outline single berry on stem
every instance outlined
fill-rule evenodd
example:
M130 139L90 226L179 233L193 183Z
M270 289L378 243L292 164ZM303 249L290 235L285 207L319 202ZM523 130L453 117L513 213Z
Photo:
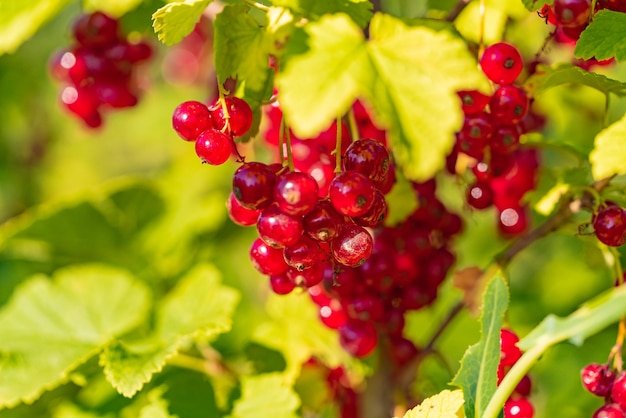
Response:
M210 113L206 105L197 101L186 101L177 106L174 111L172 117L172 124L174 129L181 138L191 142L196 140L200 133L212 128L212 123Z
M495 83L506 85L511 84L518 78L523 68L523 61L520 53L515 47L507 43L500 42L491 45L486 48L480 60L480 65L483 71L488 78Z
M253 117L252 111L248 103L243 99L233 96L228 96L223 98L228 114L224 113L224 108L219 100L211 104L210 108L213 125L215 129L223 131L228 127L232 135L236 137L244 135L251 128Z
M215 129L210 129L201 133L196 140L195 145L195 151L199 158L205 163L212 165L220 165L226 162L232 153L234 144L231 138L225 134Z

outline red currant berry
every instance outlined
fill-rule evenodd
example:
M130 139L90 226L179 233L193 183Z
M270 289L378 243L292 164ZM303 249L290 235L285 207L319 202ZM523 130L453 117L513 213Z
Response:
M328 303L320 306L319 315L321 322L329 328L334 329L338 329L346 325L348 318L339 300L335 299L330 299Z
M510 85L506 85L498 88L492 96L490 102L490 109L492 117L502 123L508 123L513 124L517 123L523 119L527 112L529 103L528 98L524 90L516 86Z
M520 136L520 129L519 125L516 124L512 125L504 125L496 127L489 144L493 153L498 154L508 154L518 148Z
M505 402L504 409L504 418L533 418L534 414L534 409L530 401L526 398L521 398L517 399L509 399Z
M355 223L362 226L374 228L381 225L386 218L388 209L386 201L384 197L383 193L376 189L375 194L374 200L371 208L363 215L353 218Z
M457 92L457 94L461 100L462 104L462 109L465 115L475 114L483 111L489 102L490 96L487 95L476 90L465 90Z
M389 153L384 145L378 141L371 139L360 139L350 144L343 157L343 166L346 171L352 170L359 172L367 177L375 183L384 180L389 169L390 161L390 157Z
M211 165L220 165L226 162L229 158L233 149L233 142L230 137L219 131L214 129L210 129L201 133L198 137L195 143L195 149L196 153L203 163L207 163Z
M345 222L343 216L339 214L328 200L323 200L318 202L314 208L305 215L302 222L304 231L308 236L318 241L329 241L337 235L340 228Z
M576 27L584 25L588 23L591 13L591 0L554 0L553 8L557 22L560 26L567 27Z
M284 258L288 265L295 268L300 271L310 267L317 262L323 259L323 255L316 241L308 237L303 235L296 243L284 249Z
M592 418L626 418L626 414L622 408L618 404L614 403L610 403L602 406L594 412Z
M477 182L469 187L467 197L467 201L469 205L477 209L484 209L490 207L493 203L493 192L490 187L488 183Z
M488 78L495 83L502 84L510 84L514 82L520 74L523 68L523 61L521 55L517 49L513 46L504 42L500 42L489 46L485 50L480 60L480 65L483 71Z
M271 275L269 279L270 285L273 292L279 295L285 295L291 293L295 287L294 283L289 279L285 272L279 275Z
M593 220L593 224L597 238L603 243L609 246L617 247L623 245L625 241L626 227L626 211L620 207L613 205L611 205L606 207L600 208Z
M364 215L370 209L373 204L375 195L375 188L371 181L362 174L355 171L347 171L337 175L331 183L329 193L330 201L336 210L343 215L355 217Z
M324 277L324 272L327 263L317 263L308 268L303 270L299 270L295 268L291 267L287 269L287 274L290 280L297 286L305 288L309 288L318 284L321 283Z
M419 352L417 348L414 343L410 340L403 337L396 337L390 339L390 356L397 368L404 366L412 360L417 356Z
M316 204L318 200L318 183L311 175L301 172L288 171L278 176L274 191L274 200L279 206L282 211L291 215L303 215L312 209Z
M335 260L342 265L350 267L355 267L363 264L372 253L373 245L373 239L367 230L360 226L353 224L346 224L339 232L339 233L331 242L332 253Z
M503 328L500 334L500 344L501 356L500 363L504 366L510 366L514 365L521 356L521 350L517 346L519 339L517 335L511 331Z
M596 10L606 9L624 13L626 13L626 2L623 0L598 0L596 3Z
M207 106L200 102L196 101L186 101L177 106L172 115L172 124L174 129L181 138L187 141L195 141L200 134L208 129L212 128L211 116Z
M101 12L97 11L88 15L84 15L74 22L73 29L73 34L76 40L83 46L94 48L104 47L113 43L118 39L118 34L119 26L117 20Z
M526 397L530 396L531 391L532 387L532 383L530 377L527 375L525 375L516 386L514 390L514 394L516 394L520 396L521 397Z
M626 410L626 371L623 371L618 374L613 383L610 394L612 400L620 406L624 410Z
M250 256L253 266L261 273L267 275L279 275L287 271L289 266L285 263L283 256L283 251L280 249L273 248L264 243L261 239L257 238L253 243L250 250Z
M350 319L343 327L339 328L339 338L341 346L348 352L357 357L364 357L372 353L378 342L377 330L371 322Z
M274 171L268 165L257 162L243 163L235 172L233 176L232 187L232 192L241 205L246 208L254 210L258 209L262 209L270 205L273 200L273 194L276 178Z
M252 110L246 101L240 98L233 96L224 97L225 104L228 111L228 118L227 118L223 107L219 101L213 103L210 107L214 128L223 131L228 127L233 136L238 137L243 135L251 128L253 117Z
M282 212L276 204L272 204L261 212L257 222L257 230L261 239L270 246L277 248L287 247L293 245L299 240L302 233L302 226L300 218Z
M228 214L231 220L235 223L241 226L251 226L256 224L261 211L248 209L242 206L237 200L232 192L231 192L228 199L226 203Z
M498 226L501 232L506 235L515 235L523 233L528 228L528 222L526 210L523 206L507 207L500 211Z
M584 367L581 372L581 378L584 388L596 396L605 397L609 394L615 380L615 374L608 366L595 363L593 363Z

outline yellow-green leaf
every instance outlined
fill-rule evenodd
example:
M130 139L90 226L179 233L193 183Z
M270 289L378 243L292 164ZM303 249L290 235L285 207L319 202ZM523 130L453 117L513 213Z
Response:
M176 1L169 3L156 11L152 16L153 20L153 27L159 38L165 45L173 45L179 42L191 32L206 8L212 0L184 0L182 1Z
M449 391L451 390L445 390L437 394L424 400L421 404L406 412L403 418L461 418L465 417L463 410L464 399L461 390Z
M594 148L589 157L592 167L592 172L594 179L599 180L614 175L626 174L626 115L624 117L599 133L596 137Z

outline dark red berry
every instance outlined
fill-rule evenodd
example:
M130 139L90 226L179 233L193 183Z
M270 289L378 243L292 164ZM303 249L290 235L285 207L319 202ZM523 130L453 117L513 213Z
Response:
M390 155L386 148L381 142L371 139L366 138L352 142L346 151L343 158L343 166L346 171L351 170L359 172L367 177L375 183L384 180L389 169L390 161Z
M593 363L584 367L581 372L581 378L584 388L596 396L605 397L609 394L615 380L615 375L608 365L604 364L604 365Z
M232 191L236 198L242 206L253 210L262 209L270 205L273 200L273 195L276 178L274 171L267 165L259 162L250 162L242 165L236 170L233 176Z
M467 201L469 205L477 209L484 209L490 207L493 203L493 192L490 187L488 183L478 182L474 184L469 186L467 196Z
M292 282L297 286L305 288L309 288L318 284L321 283L324 277L324 272L327 263L321 262L314 264L310 267L303 270L299 270L295 268L291 267L287 269L287 275Z
M610 205L605 207L600 208L593 220L593 224L596 236L603 243L609 246L617 247L623 245L625 241L626 229L626 211L618 206Z
M483 71L488 78L495 83L502 84L512 84L520 74L523 68L523 62L520 52L513 46L503 42L490 45L486 48L480 60L480 65Z
M534 409L530 401L526 398L521 398L517 399L509 399L505 402L504 409L504 418L533 418L534 414Z
M370 209L364 214L360 216L353 218L355 223L362 226L374 228L381 225L386 218L388 209L386 201L383 193L376 189L373 203Z
M339 329L339 338L341 346L348 352L357 357L364 357L372 353L378 342L377 330L371 322L349 319L346 324Z
M232 153L233 149L233 142L231 138L225 134L214 129L210 129L201 133L198 137L195 143L195 150L197 155L203 162L212 165L220 165L226 162Z
M626 418L626 414L622 408L618 404L614 403L610 403L602 406L593 413L592 418Z
M565 27L579 27L588 23L591 13L591 0L554 0L553 8L556 20L559 25Z
M626 410L626 371L621 371L616 377L613 383L610 394L613 401L618 404L621 409Z
M237 200L232 192L231 192L228 199L226 203L228 214L231 220L235 223L241 226L251 226L256 224L261 211L248 209L242 206Z
M521 350L516 346L519 341L519 337L511 331L507 329L503 328L500 333L500 348L501 356L500 363L504 366L511 366L516 363L521 356Z
M322 200L317 203L315 207L306 214L302 220L304 232L310 237L319 241L329 241L337 235L340 228L345 222L343 215L339 214L328 200Z
M302 226L300 218L282 212L276 204L272 204L261 212L257 222L257 230L261 239L270 246L277 248L287 247L295 244L300 238L302 234Z
M468 115L478 113L484 110L488 103L489 105L490 96L487 95L476 90L465 90L457 92L457 94L461 100L462 104L462 109L465 115Z
M288 277L286 273L284 273L277 275L271 275L269 279L270 285L273 292L279 295L285 295L291 293L295 287L295 285Z
M331 298L328 303L320 306L319 313L319 317L323 324L332 329L338 329L346 325L348 318L339 300Z
M295 244L289 246L284 249L284 257L287 264L299 270L303 270L310 267L314 264L323 259L323 254L318 246L317 242L307 236L303 235Z
M524 206L514 206L502 209L500 212L498 226L501 232L506 235L515 235L520 234L526 230L528 226L527 212Z
M97 11L91 14L84 15L75 21L73 28L73 34L76 40L82 45L87 47L96 48L105 47L113 43L117 40L119 27L117 20L101 12Z
M492 151L496 154L506 154L511 152L518 148L520 136L520 128L518 124L511 125L504 125L496 127L489 144Z
M260 273L268 275L279 275L287 271L289 266L285 263L282 250L270 247L259 238L257 238L253 243L250 250L250 257L253 265Z
M529 103L527 95L523 89L512 85L505 85L497 89L492 96L490 102L490 111L493 118L501 123L515 124L523 119L527 112Z

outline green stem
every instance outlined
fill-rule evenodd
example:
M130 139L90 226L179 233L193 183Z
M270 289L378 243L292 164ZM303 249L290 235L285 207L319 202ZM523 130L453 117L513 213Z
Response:
M286 126L285 127L284 115L281 119L279 133L279 144L278 142L279 150L279 156L281 165L284 167L286 166L286 159L284 154L285 152L285 143L284 134Z
M334 151L336 160L335 165L335 173L342 173L342 159L341 161L342 140L341 117L339 116L337 117L336 142L336 146Z
M285 124L283 125L284 131L284 137L286 148L287 154L287 158L288 166L290 171L295 171L293 160L290 131L288 126Z
M605 96L605 105L603 117L603 128L606 128L609 124L609 115L610 97L610 93L606 91Z
M360 135L353 108L350 108L349 112L348 113L348 120L351 138L352 142L356 141L360 139ZM340 129L340 125L338 125L338 130Z
M211 375L208 371L206 359L191 356L184 354L179 353L168 360L168 364L174 366L191 370L202 373L206 375Z
M252 0L241 0L248 5L264 12L268 12L269 11L269 7L265 5L259 3Z
M556 342L547 342L542 344L537 344L524 353L506 375L498 387L489 402L481 418L497 418L506 401L513 392L518 383L528 372L535 363L548 348Z

